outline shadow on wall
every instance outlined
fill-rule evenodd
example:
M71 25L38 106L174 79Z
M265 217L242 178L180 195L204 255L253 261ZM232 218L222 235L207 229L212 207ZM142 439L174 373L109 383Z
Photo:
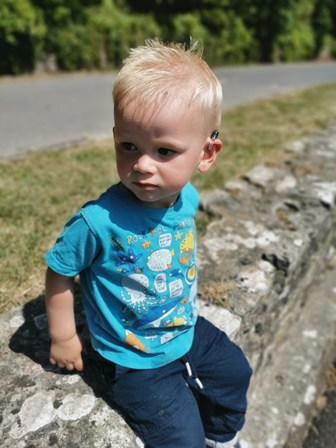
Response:
M110 377L113 381L114 373L114 365L105 361L90 348L89 338L85 314L81 302L79 290L77 287L75 303L75 312L77 328L78 332L83 340L85 348L83 354L84 370L81 372L75 371L69 371L50 364L49 359L49 354L50 340L45 305L45 297L41 295L27 303L23 307L22 313L24 318L24 322L11 337L9 343L9 348L15 353L20 353L31 359L35 363L39 364L45 372L53 373L51 382L57 380L58 375L70 375L79 374L82 379L92 390L95 396L101 398L110 406L115 410L118 411L105 392Z

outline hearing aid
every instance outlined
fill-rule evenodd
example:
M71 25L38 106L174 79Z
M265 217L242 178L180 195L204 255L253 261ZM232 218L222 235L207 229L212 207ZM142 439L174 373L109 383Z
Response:
M218 130L214 130L211 135L210 137L211 141L208 146L208 150L210 150L211 149L214 142L218 137L219 136L219 132Z
M211 135L211 137L210 137L212 141L216 140L217 139L219 135L219 131L217 130L215 130Z

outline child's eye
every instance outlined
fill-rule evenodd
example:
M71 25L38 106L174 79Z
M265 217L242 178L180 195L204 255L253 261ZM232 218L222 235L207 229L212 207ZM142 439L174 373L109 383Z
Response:
M171 156L175 154L175 151L172 150L167 148L160 148L159 147L158 152L161 156Z
M127 142L123 142L121 145L124 150L129 151L136 151L137 149L137 148L133 143Z

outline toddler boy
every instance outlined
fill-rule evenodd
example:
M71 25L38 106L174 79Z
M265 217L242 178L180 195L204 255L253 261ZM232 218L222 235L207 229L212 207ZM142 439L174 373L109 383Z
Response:
M226 335L202 317L198 317L196 305L197 284L195 216L198 205L198 194L189 181L195 169L205 174L215 161L222 144L218 137L222 104L222 90L219 81L202 58L196 44L188 49L178 44L165 45L157 40L148 40L145 45L131 50L114 84L113 92L115 125L113 129L117 169L120 182L112 186L96 200L87 203L68 221L53 247L47 253L46 301L51 341L50 362L64 368L83 370L82 343L76 331L73 307L74 299L74 277L79 273L84 306L92 345L106 383L106 393L125 416L126 420L147 448L202 448L209 447L230 448L235 446L237 435L243 424L246 407L246 396L251 370L243 353Z

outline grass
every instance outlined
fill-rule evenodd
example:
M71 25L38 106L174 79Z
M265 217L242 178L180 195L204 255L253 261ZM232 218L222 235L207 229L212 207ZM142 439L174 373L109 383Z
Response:
M96 197L118 178L114 166L113 145L112 140L101 144L64 150L33 153L21 160L0 162L0 270L1 274L0 295L0 314L43 294L44 290L44 253L53 242L67 219L86 201ZM200 191L222 187L230 179L237 178L261 161L273 164L281 163L284 153L283 149L285 144L308 134L336 119L336 85L326 85L293 94L283 96L270 100L264 100L230 110L224 113L220 136L223 141L223 150L215 165L207 175L194 174L193 182ZM199 227L204 227L206 220L200 214Z

